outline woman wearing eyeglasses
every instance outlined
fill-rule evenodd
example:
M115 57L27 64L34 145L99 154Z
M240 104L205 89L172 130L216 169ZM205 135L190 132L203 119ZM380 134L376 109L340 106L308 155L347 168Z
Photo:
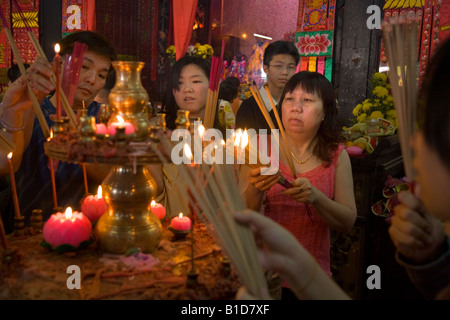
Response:
M280 100L280 97L287 82L294 74L300 59L298 51L293 42L279 40L268 45L264 52L263 69L267 76L267 86L276 106ZM261 129L271 130L259 108L254 97L250 97L243 102L240 107L236 116L235 128L248 129L252 128L257 131ZM268 110L274 124L276 124L276 120L272 108L267 92L263 86L260 90L260 93Z

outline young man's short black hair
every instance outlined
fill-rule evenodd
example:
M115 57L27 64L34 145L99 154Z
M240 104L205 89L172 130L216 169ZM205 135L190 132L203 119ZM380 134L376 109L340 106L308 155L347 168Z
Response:
M22 75L21 74L18 64L14 64L8 69L7 74L8 79L11 83L13 82L18 78ZM24 63L24 66L26 70L29 66L30 68L30 64L26 63Z
M114 46L111 43L106 37L96 32L91 31L87 30L88 31L79 31L71 33L66 36L59 42L61 50L59 55L63 56L67 54L72 55L74 48L76 42L83 43L87 45L89 51L101 56L108 58L111 62L117 60L117 57ZM109 73L115 72L113 66L111 65Z
M294 58L296 65L298 64L300 60L300 56L298 50L292 41L278 40L268 45L264 52L263 63L264 65L268 66L272 60L273 56L281 54L286 54L290 55Z
M234 77L229 77L222 81L220 85L219 91L218 98L226 101L231 102L239 95L239 90L240 82L238 78Z

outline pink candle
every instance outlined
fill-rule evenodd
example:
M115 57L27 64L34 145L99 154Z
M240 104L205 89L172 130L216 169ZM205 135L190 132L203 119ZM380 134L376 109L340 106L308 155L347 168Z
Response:
M72 212L72 210L69 206L64 213L59 212L55 214L53 214L45 224L43 228L43 236L45 241L55 248L63 244L68 244L77 247L84 241L86 241L90 239L92 227L91 223L87 217L81 212Z
M102 189L99 185L97 195L94 196L92 195L85 197L81 205L81 210L84 215L89 218L89 219L93 224L97 220L106 212L107 208L106 202L102 196Z
M174 217L171 221L171 222L170 226L175 230L183 231L190 230L191 228L191 221L189 217L183 216L183 214L181 212L178 217Z
M112 122L112 123L108 125L108 131L109 135L114 136L116 133L116 128L119 127L125 127L125 134L128 135L133 134L135 131L135 129L132 123L124 121L124 119L120 116L116 116L116 117L118 121L116 122Z
M151 203L151 211L161 220L165 217L166 211L165 207L163 206L159 203L157 203L153 200Z
M105 124L101 123L100 124L96 124L96 134L107 134L108 132L108 130Z

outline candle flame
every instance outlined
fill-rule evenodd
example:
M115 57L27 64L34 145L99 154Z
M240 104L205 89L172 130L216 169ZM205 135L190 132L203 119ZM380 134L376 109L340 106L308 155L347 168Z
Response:
M9 161L10 160L11 160L13 153L11 152L7 155Z
M184 149L183 147L185 155L190 159L194 158L193 157L191 150L188 144L187 143L184 145Z
M116 116L116 117L119 122L123 124L125 122L123 117L122 117L119 115Z
M70 207L68 207L65 212L65 218L67 219L71 219L72 217L72 208Z
M183 213L180 213L179 216L179 218L182 218L183 217Z
M155 200L152 200L151 205L152 207L156 205L156 204Z
M225 142L222 138L221 143L221 145L224 146L227 144Z
M240 145L241 138L242 134L242 131L240 129L236 132L235 137L235 139L234 146L237 147Z
M248 137L247 130L244 130L243 134L242 135L241 147L244 148L248 145L249 140Z
M58 54L59 54L60 50L60 46L57 42L54 47L55 52Z
M205 127L202 125L201 124L198 128L199 133L200 137L203 137L205 131Z
M53 130L51 127L50 131L50 135L48 139L46 140L49 141L53 138Z
M98 188L97 194L97 198L100 199L102 198L102 188L100 185Z

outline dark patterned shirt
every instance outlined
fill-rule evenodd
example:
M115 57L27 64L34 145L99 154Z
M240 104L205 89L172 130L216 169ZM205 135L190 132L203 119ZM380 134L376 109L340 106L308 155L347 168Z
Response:
M28 223L33 209L43 209L44 220L48 219L52 213L53 206L53 197L51 176L51 172L48 165L49 159L44 152L44 144L46 141L38 120L36 117L34 124L33 133L29 144L24 153L21 165L16 174L17 191L19 200L20 210ZM84 195L84 185L82 168L77 164L63 162L59 161L55 176L58 205L64 209L71 206L74 211L79 210L79 203ZM50 128L54 125L49 115L56 113L56 109L51 103L47 97L43 102L41 106L44 116ZM88 108L88 116L97 116L100 106L97 102L93 102Z

